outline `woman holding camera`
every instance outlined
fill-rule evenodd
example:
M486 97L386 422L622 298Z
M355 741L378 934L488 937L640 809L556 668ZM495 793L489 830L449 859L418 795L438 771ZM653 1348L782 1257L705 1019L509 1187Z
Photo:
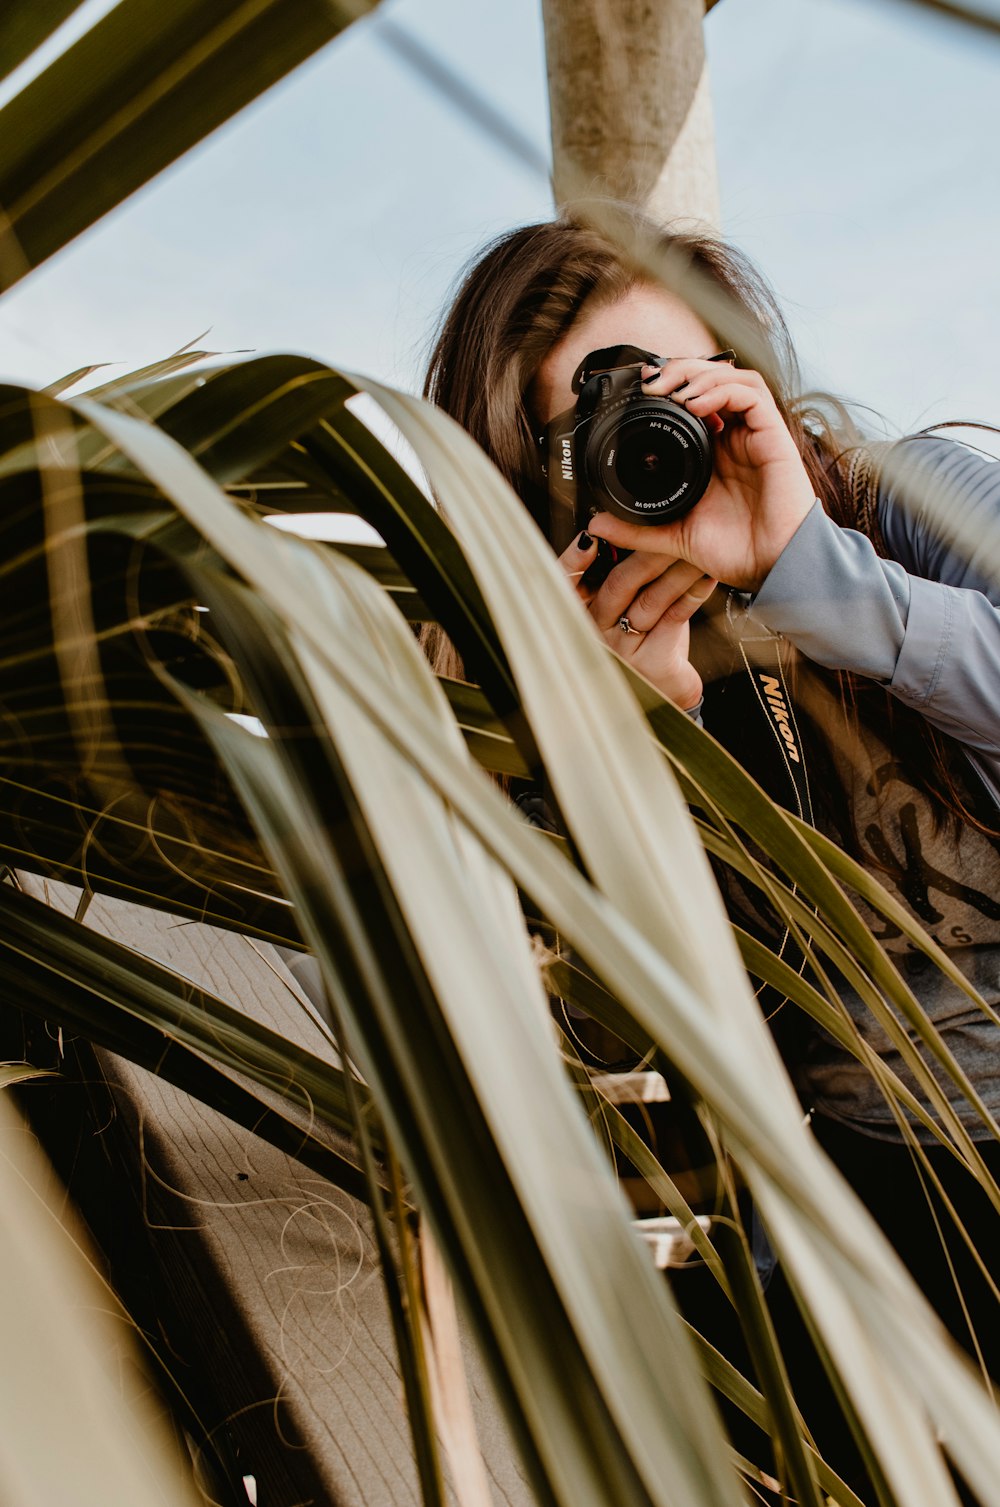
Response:
M680 707L699 717L774 792L744 730L753 698L727 693L735 677L719 673L721 640L738 670L747 643L765 638L796 657L789 679L817 803L811 818L869 869L935 937L994 1008L1000 1004L1000 590L993 580L940 541L920 500L929 484L995 530L1000 506L1000 466L948 441L920 437L897 445L884 481L839 404L811 408L797 395L798 375L787 331L769 288L736 251L710 239L655 231L660 247L715 292L756 354L759 371L718 359L724 346L742 341L723 326L712 328L676 295L639 273L604 235L568 218L511 232L490 246L469 272L441 329L424 392L460 422L484 448L542 525L603 640ZM914 1120L904 1131L865 1066L815 1028L796 1034L790 1065L816 1136L871 1210L957 1339L1000 1378L1000 1301L937 1200L933 1214L906 1135L922 1140L937 1178L980 1252L998 1249L1000 1216L973 1177ZM642 392L678 404L711 435L712 473L703 497L682 518L649 527L602 508L567 542L545 473L544 432L576 402L581 365L622 345L659 356L637 369ZM1000 1119L1000 1030L879 915L865 915L995 1119ZM769 1294L793 1374L800 1368L804 1411L823 1444L822 1383L779 1273ZM947 1090L998 1182L1000 1144L953 1088ZM899 1059L846 983L841 995L861 1035L898 1071ZM826 1446L849 1470L849 1447L830 1426ZM907 472L924 478L912 507L900 503ZM702 656L690 622L702 607L708 648Z

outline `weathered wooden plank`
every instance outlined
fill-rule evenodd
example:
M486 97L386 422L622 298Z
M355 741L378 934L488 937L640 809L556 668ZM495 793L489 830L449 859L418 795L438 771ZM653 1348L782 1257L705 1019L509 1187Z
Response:
M194 1404L209 1428L222 1433L231 1473L256 1477L260 1502L313 1502L348 1507L418 1507L420 1498L388 1309L368 1213L362 1205L249 1133L142 1069L102 1051L96 1056L106 1110L100 1134L112 1174L116 1212L83 1209L115 1267L127 1297L144 1283L156 1297L139 1321L160 1324L174 1366L191 1386ZM85 913L85 923L205 986L333 1063L337 1054L321 1021L274 949L241 936L96 896ZM467 1342L465 1357L482 1448L496 1502L518 1507L532 1500L481 1367ZM78 891L23 875L25 889L71 915L77 907ZM84 1168L82 1196L101 1187Z

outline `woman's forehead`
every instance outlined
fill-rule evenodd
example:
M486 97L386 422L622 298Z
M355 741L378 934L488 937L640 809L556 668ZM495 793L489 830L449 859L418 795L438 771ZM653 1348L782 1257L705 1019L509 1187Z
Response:
M529 399L537 419L543 427L556 415L573 406L572 378L581 361L590 351L620 344L631 344L665 357L709 355L714 348L714 337L705 324L680 298L657 286L640 282L619 299L585 310L564 338L543 358L530 388Z

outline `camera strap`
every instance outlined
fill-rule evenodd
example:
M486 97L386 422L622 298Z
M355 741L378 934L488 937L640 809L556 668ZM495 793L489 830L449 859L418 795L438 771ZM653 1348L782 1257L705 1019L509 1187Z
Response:
M749 598L732 589L726 598L725 615L729 635L739 654L744 674L751 688L750 705L758 709L765 748L770 750L769 764L774 777L768 781L769 792L780 804L810 825L816 825L807 764L806 744L797 720L786 665L787 640L753 618L749 610ZM791 939L791 929L785 926L776 955L784 961ZM779 1000L768 1010L768 1020L787 1004L787 997ZM802 955L795 972L802 974L806 964L806 956ZM762 983L755 993L760 996L766 986ZM792 885L792 893L797 894L797 887Z
M787 642L783 635L773 632L751 617L744 594L730 590L726 600L726 623L754 693L754 700L768 729L778 763L779 785L785 785L790 799L778 800L809 825L814 825L814 813L807 766L805 744L796 717L783 652Z

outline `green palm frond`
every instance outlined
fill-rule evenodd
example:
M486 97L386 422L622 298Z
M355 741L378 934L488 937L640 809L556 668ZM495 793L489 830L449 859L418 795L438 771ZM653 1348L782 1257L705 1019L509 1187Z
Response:
M640 1050L651 1048L689 1087L756 1197L899 1503L946 1502L951 1491L926 1417L987 1501L1000 1445L983 1393L943 1342L921 1299L840 1180L815 1152L743 971L746 963L822 1022L838 1025L835 1002L729 927L672 767L698 801L704 841L732 865L751 862L737 833L750 832L770 867L752 869L786 913L891 1022L890 1005L959 1082L947 1052L867 933L839 878L884 908L893 902L776 808L705 732L628 678L595 641L530 521L472 444L437 413L371 387L421 456L448 523L348 407L362 383L295 357L213 367L197 388L140 377L116 406L9 392L0 440L10 558L43 606L24 615L0 662L18 804L0 822L7 861L310 948L318 958L336 1041L356 1064L457 1282L540 1500L717 1501L738 1499L697 1359L629 1221L559 1059L514 886L571 950L576 961L550 964L559 989ZM800 1500L832 1482L801 1443L772 1337L757 1323L754 1346L772 1425ZM573 848L528 829L469 759L470 747L493 769L545 770ZM315 545L266 526L278 494L297 510L354 510L379 529L387 549ZM479 685L434 681L407 622L427 612L447 627ZM90 641L60 643L43 605L56 578L85 591L96 629ZM199 1060L218 1050L217 1020L175 996L157 1022ZM270 1042L291 1102L325 1103L322 1076ZM747 1315L763 1315L739 1241L719 1268ZM686 1221L685 1201L611 1113L617 1139ZM115 997L115 1049L129 1047L127 969ZM66 663L87 668L87 698L64 680ZM900 1028L900 1050L933 1090L919 1054ZM245 1066L251 1035L225 1015ZM911 1091L884 1073L885 1089L908 1108ZM959 1153L971 1155L961 1124L945 1124ZM50 491L68 477L74 512ZM891 1415L879 1399L888 1384L898 1401Z
M162 1507L168 1482L171 1503L191 1507L202 1499L185 1480L178 1452L152 1402L146 1380L126 1360L120 1337L128 1321L95 1271L81 1230L68 1214L52 1173L4 1093L0 1093L0 1194L5 1214L0 1225L0 1315L7 1359L0 1369L0 1400L7 1423L3 1488L9 1500L20 1502L128 1502L137 1507Z
M121 0L0 109L0 205L3 215L0 243L0 289L11 287L375 5L375 0L212 0L179 0L165 7L152 0ZM20 4L6 7L0 35L0 69L8 73L80 5Z

